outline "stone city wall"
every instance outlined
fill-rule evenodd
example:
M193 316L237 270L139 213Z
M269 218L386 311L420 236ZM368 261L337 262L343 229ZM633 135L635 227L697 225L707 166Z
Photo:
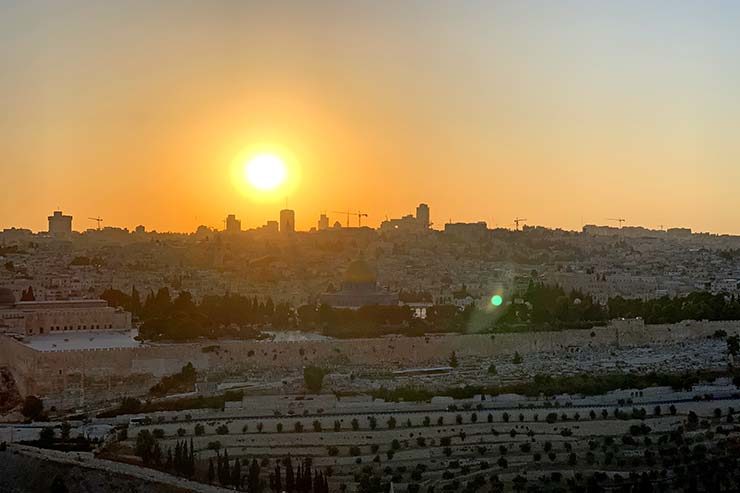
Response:
M433 335L421 337L387 337L383 338L286 342L258 341L209 341L194 343L151 345L138 348L43 352L36 351L8 337L0 337L0 366L9 366L22 393L52 397L64 393L77 403L139 394L164 376L177 372L190 361L200 373L215 374L299 370L306 365L371 367L393 369L446 365L451 352L455 351L460 357L483 357L519 353L568 351L601 345L640 346L652 344L666 344L710 336L720 329L731 335L740 333L740 322L684 322L679 324L646 326L640 320L613 321L609 326L583 330L497 334Z

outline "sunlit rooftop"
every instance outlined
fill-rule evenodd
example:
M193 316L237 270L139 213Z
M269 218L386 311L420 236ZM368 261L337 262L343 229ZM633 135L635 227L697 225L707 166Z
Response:
M140 342L134 339L138 334L137 330L129 331L87 331L60 333L27 337L20 342L35 350L47 352L52 351L93 350L109 349L132 348L142 346Z

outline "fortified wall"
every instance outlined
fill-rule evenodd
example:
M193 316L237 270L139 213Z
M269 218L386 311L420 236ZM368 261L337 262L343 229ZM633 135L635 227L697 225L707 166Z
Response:
M558 352L607 345L626 347L673 343L710 336L722 329L729 335L740 333L740 322L683 322L678 324L645 326L640 320L617 320L607 326L584 330L496 334L454 334L407 337L398 336L381 338L287 342L259 341L210 341L194 343L151 345L131 348L39 352L11 338L0 337L0 366L9 366L21 393L57 398L62 394L78 403L100 400L104 394L108 398L140 394L164 376L178 372L189 361L202 373L207 374L276 372L297 371L308 365L397 369L447 364L450 353L454 350L462 359L467 356L490 357L515 353Z

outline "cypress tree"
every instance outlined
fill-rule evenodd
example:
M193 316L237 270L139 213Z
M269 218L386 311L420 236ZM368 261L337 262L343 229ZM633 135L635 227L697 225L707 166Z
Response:
M212 458L209 458L208 479L208 484L212 484L215 478L215 473L214 466Z

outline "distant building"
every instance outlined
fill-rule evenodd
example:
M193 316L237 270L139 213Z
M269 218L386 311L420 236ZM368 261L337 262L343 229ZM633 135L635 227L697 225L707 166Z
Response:
M422 203L417 206L416 211L416 219L419 226L425 229L429 228L430 224L430 210L428 204Z
M52 216L48 216L48 231L50 235L57 237L67 237L71 235L72 231L72 215L63 215L62 211L54 211Z
M16 301L14 294L10 289L0 288L0 334L4 332L27 336L73 331L106 330L127 330L132 329L131 314L120 309L110 307L105 300L32 301Z
M295 211L290 209L284 209L280 211L280 233L291 233L295 232Z
M146 231L145 226L141 225L139 225L135 227L135 233L138 234L144 234Z
M690 238L692 234L692 230L689 228L670 228L666 231L668 235L675 238Z
M266 224L256 229L258 231L266 233L278 233L279 231L279 225L278 221L271 220L266 222Z
M391 232L395 231L402 232L420 232L428 229L430 225L430 220L429 205L422 203L416 209L416 216L409 214L399 218L387 219L380 224L380 232Z
M317 229L321 231L329 229L329 219L327 215L325 214L321 214L319 219L318 221L318 225Z
M486 222L481 221L474 223L445 223L444 234L466 241L479 241L488 237L489 233Z
M386 291L378 286L375 272L365 261L360 259L353 262L349 265L345 273L340 291L324 293L321 297L321 303L338 308L358 309L363 306L374 305L398 305L398 295Z
M233 214L229 214L225 220L226 226L226 233L237 233L241 231L241 221Z

